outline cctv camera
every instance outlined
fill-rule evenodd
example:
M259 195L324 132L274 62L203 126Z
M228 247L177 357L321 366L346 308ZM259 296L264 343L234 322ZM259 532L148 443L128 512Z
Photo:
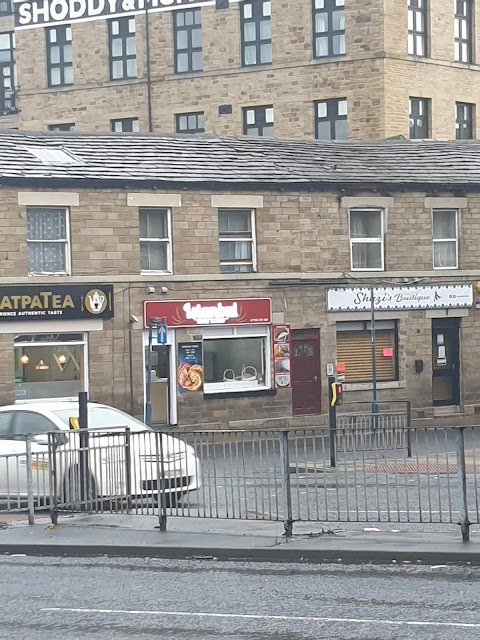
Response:
M133 323L137 323L139 322L139 318L137 316L133 315L131 315L130 317L130 321L133 325Z

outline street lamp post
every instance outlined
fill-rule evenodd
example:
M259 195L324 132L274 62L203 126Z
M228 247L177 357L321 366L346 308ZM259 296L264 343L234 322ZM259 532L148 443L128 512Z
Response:
M376 359L376 339L375 316L375 291L374 286L370 286L370 290L371 306L370 304L371 320L370 322L371 326L371 346L372 368L372 404L373 426L375 430L378 425L378 414L377 391L377 382Z
M147 426L151 426L152 415L151 394L151 384L152 362L153 329L158 327L160 323L160 318L153 317L148 320L148 341L147 364L146 390L145 397L145 422Z

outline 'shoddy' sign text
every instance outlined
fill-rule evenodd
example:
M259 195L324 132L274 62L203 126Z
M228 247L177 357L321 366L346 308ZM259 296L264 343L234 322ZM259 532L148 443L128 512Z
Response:
M88 21L119 16L132 15L148 12L170 11L192 7L215 6L215 0L15 0L15 26L16 30L60 24L68 24L81 21ZM230 0L230 2L239 2L239 0Z

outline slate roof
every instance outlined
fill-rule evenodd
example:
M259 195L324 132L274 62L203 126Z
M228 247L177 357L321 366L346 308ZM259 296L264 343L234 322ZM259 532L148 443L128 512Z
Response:
M264 138L197 136L181 136L121 134L39 133L5 130L0 132L0 185L39 183L58 186L87 181L100 188L111 184L141 187L178 185L187 188L208 188L229 185L246 188L322 188L364 184L398 185L465 186L475 188L480 186L480 143L476 141L415 141L394 139L375 142L328 142L309 140L284 140ZM78 164L47 164L36 158L28 149L34 147L61 148L78 158Z

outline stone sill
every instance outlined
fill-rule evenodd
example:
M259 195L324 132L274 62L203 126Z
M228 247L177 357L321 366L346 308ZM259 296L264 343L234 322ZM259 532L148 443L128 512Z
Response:
M373 383L353 383L349 384L343 384L344 391L368 391L373 389ZM407 387L406 381L393 381L391 382L381 382L377 383L377 390L398 389Z

